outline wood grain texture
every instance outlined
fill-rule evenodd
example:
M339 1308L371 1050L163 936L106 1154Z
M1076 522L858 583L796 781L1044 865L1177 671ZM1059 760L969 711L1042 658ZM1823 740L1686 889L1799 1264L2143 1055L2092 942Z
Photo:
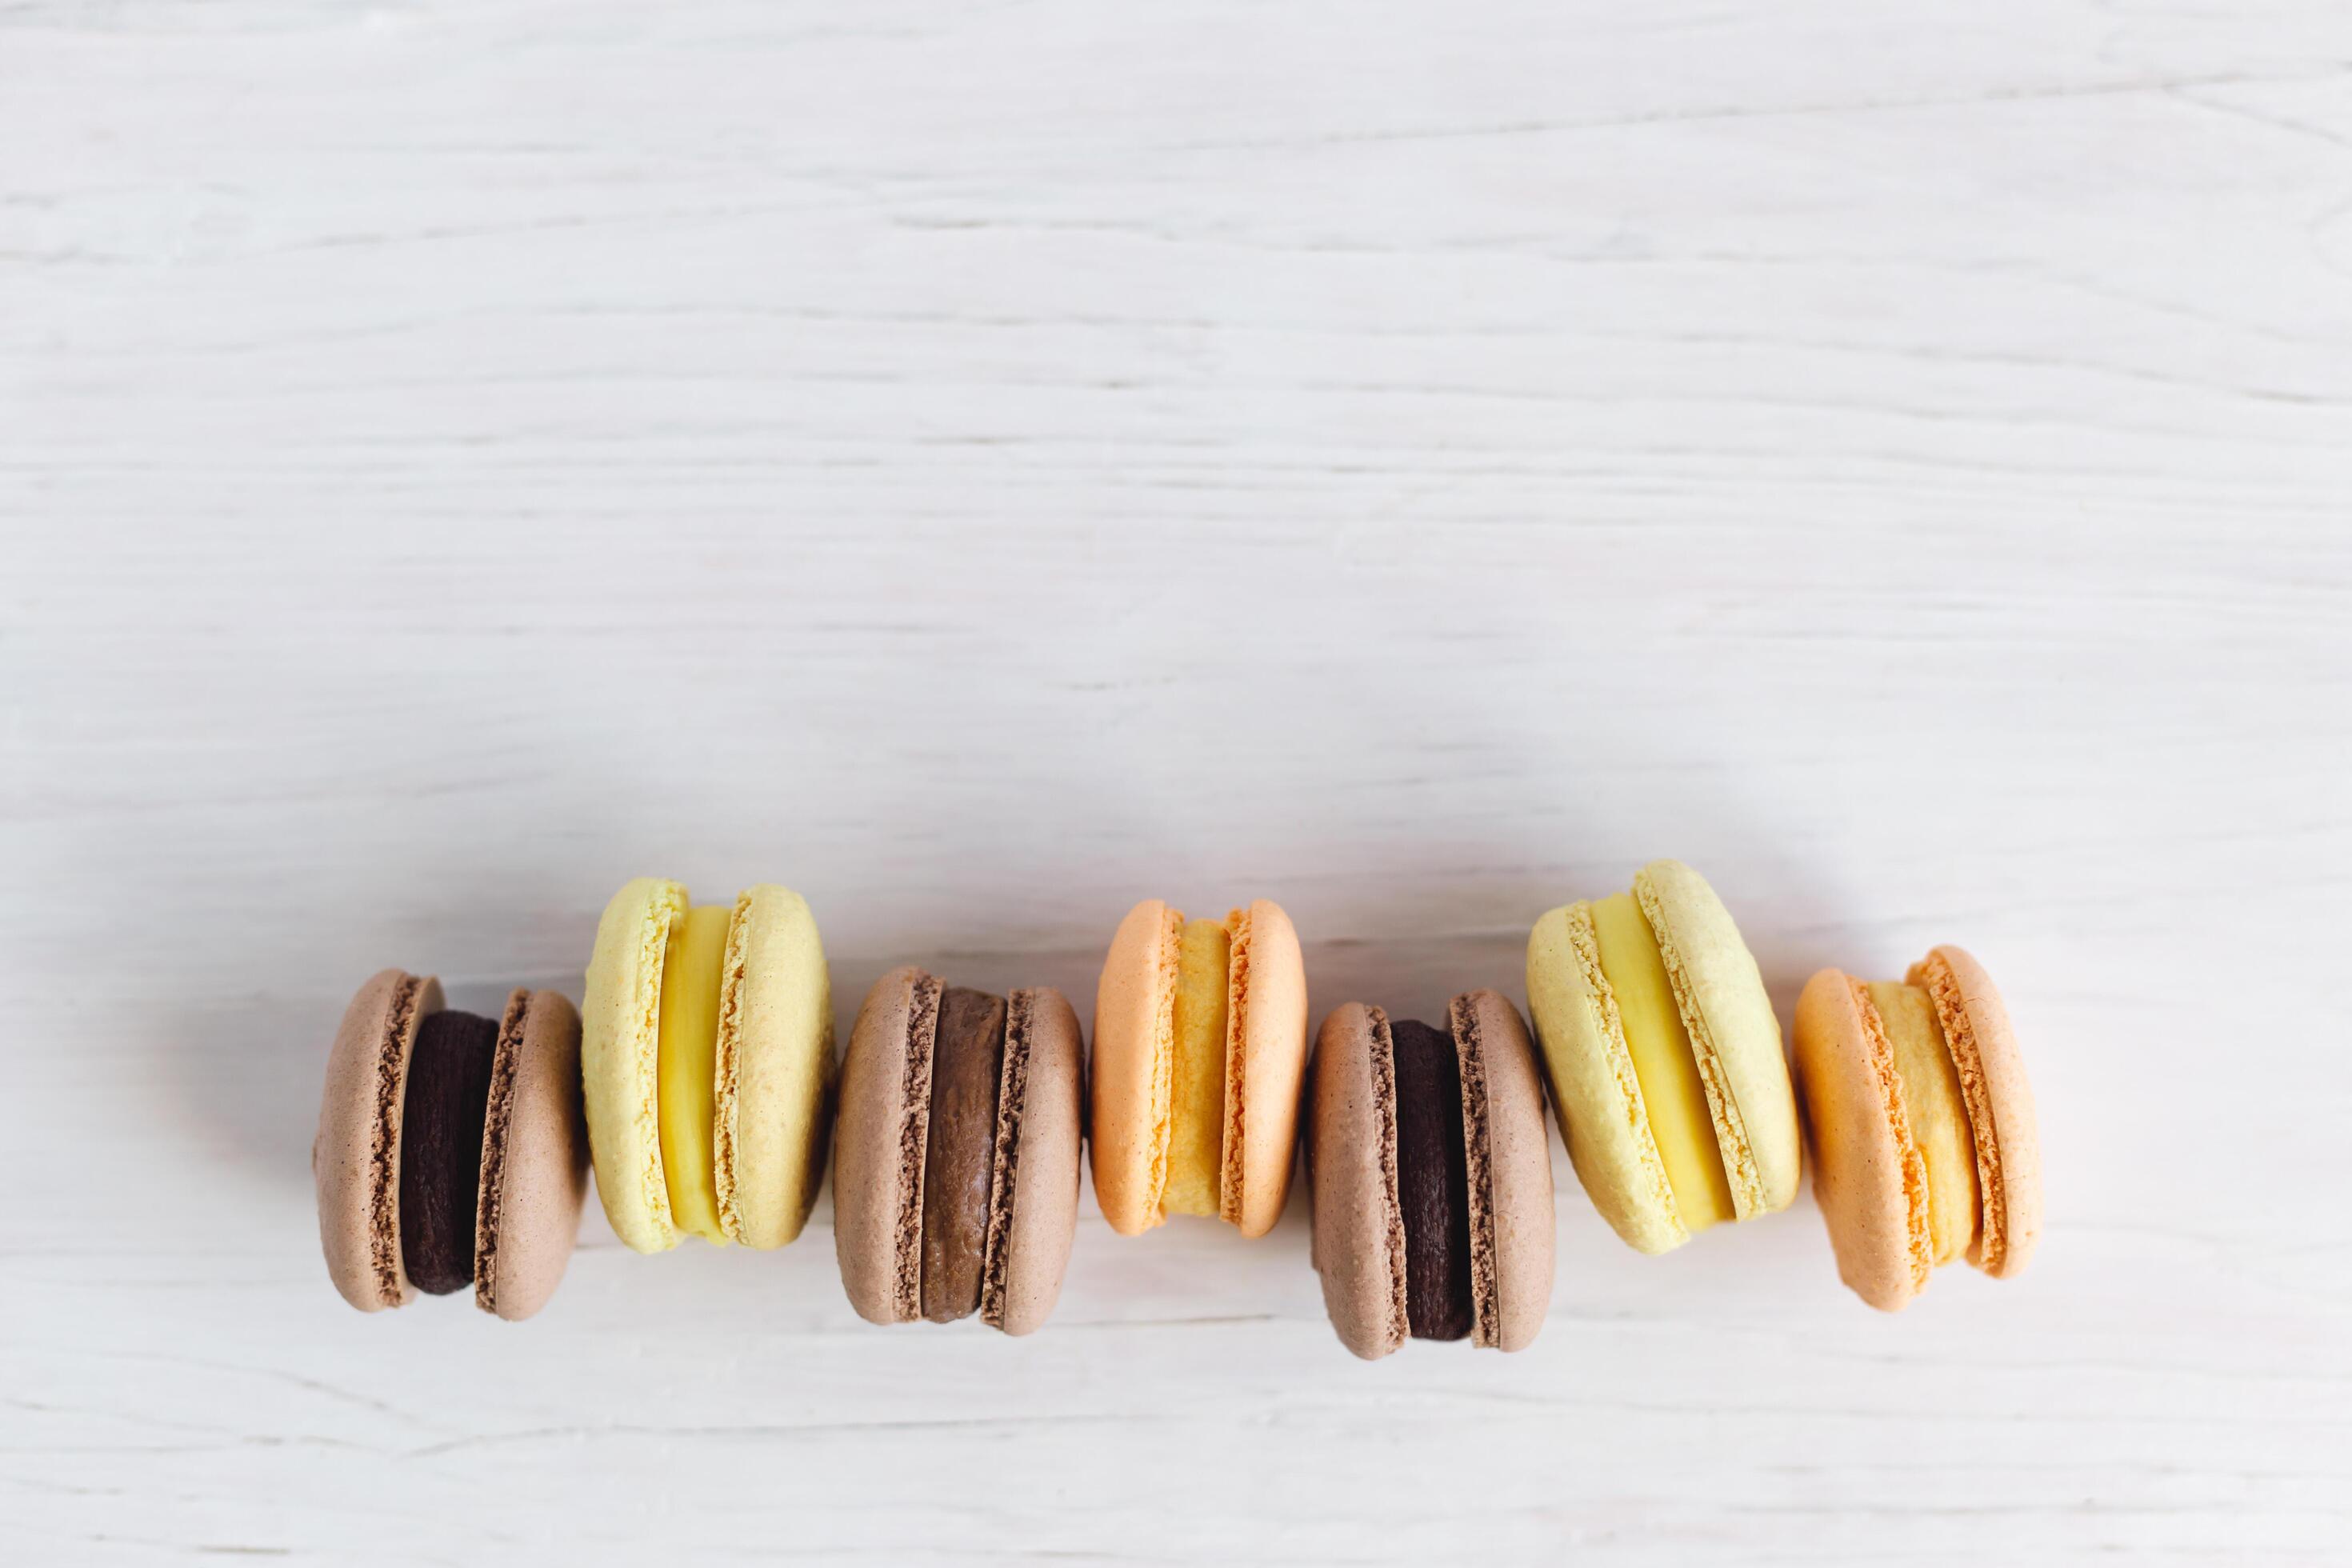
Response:
M1402 5L761 4L15 4L0 5L0 1102L10 1107L0 1255L0 1556L22 1563L164 1557L1255 1561L1979 1562L2352 1556L2352 1230L2344 1210L2343 942L2352 911L2352 11L2329 0L2200 7L2068 0ZM1897 1321L1843 1294L1811 1205L1651 1260L1613 1242L1558 1156L1560 1273L1547 1332L1513 1358L1426 1345L1362 1366L1324 1321L1299 1207L1262 1244L1195 1224L1122 1242L1087 1208L1059 1313L1036 1337L864 1326L840 1294L828 1215L782 1253L628 1255L598 1219L551 1308L517 1330L446 1301L362 1319L326 1285L305 1164L326 1040L352 986L384 963L438 973L474 1008L524 983L576 992L597 910L631 874L800 888L824 925L843 1031L870 981L904 961L974 986L1055 984L1079 1000L1127 904L1279 899L1305 936L1316 1016L1352 997L1425 1018L1475 984L1517 995L1527 923L1668 853L1705 869L1746 927L1783 1014L1818 964L1890 978L1937 940L1968 944L2003 983L2041 1098L2050 1217L2040 1257L2011 1285L1948 1270Z

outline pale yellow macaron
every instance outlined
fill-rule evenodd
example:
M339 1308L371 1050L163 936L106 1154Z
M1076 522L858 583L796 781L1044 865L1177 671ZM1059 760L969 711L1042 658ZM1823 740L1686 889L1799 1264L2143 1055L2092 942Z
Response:
M1757 965L1726 908L1704 879L1678 860L1658 860L1638 872L1630 893L1552 909L1531 930L1528 960L1528 999L1571 1161L1597 1209L1630 1245L1649 1254L1670 1250L1709 1225L1776 1212L1793 1201L1801 1164L1801 1140L1779 1026Z
M647 1253L674 1246L681 1230L762 1248L783 1245L799 1235L823 1178L835 1069L828 974L816 926L804 900L788 889L762 884L743 891L730 906L693 906L680 883L637 878L615 894L601 919L582 1006L583 1095L599 1193L614 1232L632 1248Z

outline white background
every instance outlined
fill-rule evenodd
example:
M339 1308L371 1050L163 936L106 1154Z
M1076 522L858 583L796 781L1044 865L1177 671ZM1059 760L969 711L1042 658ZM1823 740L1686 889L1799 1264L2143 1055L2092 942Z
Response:
M2352 1232L2346 1216L2352 657L2352 12L2336 0L1237 5L48 3L0 9L0 1552L16 1563L215 1552L407 1562L1098 1559L1946 1562L2352 1554ZM1889 977L1937 940L1969 945L2005 985L2041 1100L2051 1218L2037 1261L2013 1284L1947 1269L1909 1313L1880 1318L1841 1289L1811 1204L1645 1260L1596 1221L1561 1156L1556 1304L1524 1355L1426 1345L1360 1365L1324 1321L1300 1205L1260 1244L1198 1222L1122 1241L1087 1207L1060 1313L1042 1334L866 1327L841 1297L828 1215L782 1253L629 1255L593 1214L564 1289L540 1321L509 1329L452 1300L363 1318L334 1298L318 1256L307 1155L325 1045L349 992L382 964L437 972L478 1008L519 981L577 989L597 910L629 875L795 885L819 912L844 1026L867 983L902 960L982 986L1055 983L1080 1000L1128 903L1282 900L1306 938L1316 1012L1354 997L1426 1017L1474 984L1519 993L1524 930L1550 903L1615 890L1655 854L1698 865L1740 917L1783 1011L1816 965Z

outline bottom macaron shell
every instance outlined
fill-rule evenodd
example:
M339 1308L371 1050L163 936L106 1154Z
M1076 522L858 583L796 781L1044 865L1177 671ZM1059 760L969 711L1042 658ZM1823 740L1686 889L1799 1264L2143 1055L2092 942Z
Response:
M1796 1079L1813 1146L1815 1197L1831 1239L1841 1279L1866 1302L1883 1310L1900 1310L1916 1295L1921 1285L1913 1253L1911 1216L1914 1195L1907 1190L1899 1092L1889 1067L1874 1059L1869 1035L1853 996L1852 982L1840 971L1825 970L1812 976L1799 997L1794 1032Z
M1018 1118L1000 1131L996 1181L1009 1188L1009 1199L1002 1205L1001 1232L991 1238L989 1273L982 1298L982 1319L1010 1335L1032 1333L1049 1318L1058 1300L1075 1235L1079 1193L1082 1133L1084 1038L1075 1010L1059 991L1038 987L1012 994L1012 1022L1024 1038L1008 1041L1008 1094L1017 1094ZM1013 1080L1014 1052L1022 1051L1018 1082Z
M521 1321L541 1310L560 1284L576 1243L585 1194L588 1146L580 1085L581 1020L571 1001L554 991L534 991L504 1018L484 1131L480 1198L476 1227L475 1286L477 1305L504 1320Z
M331 1045L312 1156L321 1243L331 1280L347 1302L364 1312L405 1305L416 1294L402 1262L399 1240L399 1152L409 1058L422 1017L443 1007L438 979L386 968L366 981L347 1007Z

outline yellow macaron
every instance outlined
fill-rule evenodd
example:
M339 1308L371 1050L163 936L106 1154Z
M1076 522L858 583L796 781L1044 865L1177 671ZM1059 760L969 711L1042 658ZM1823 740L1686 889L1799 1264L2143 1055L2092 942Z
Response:
M682 884L652 878L633 879L614 897L601 919L582 1006L583 1098L599 1194L614 1232L638 1252L666 1250L685 1232L763 1248L782 1246L799 1235L822 1181L835 1074L829 979L816 925L803 899L790 889L764 883L743 891L731 905L693 906Z
M1779 1026L1756 963L1725 906L1702 877L1677 860L1658 860L1638 872L1630 893L1555 908L1535 922L1528 952L1528 997L1571 1162L1597 1209L1630 1245L1649 1254L1669 1250L1711 1225L1777 1212L1793 1201L1801 1163L1801 1141Z

